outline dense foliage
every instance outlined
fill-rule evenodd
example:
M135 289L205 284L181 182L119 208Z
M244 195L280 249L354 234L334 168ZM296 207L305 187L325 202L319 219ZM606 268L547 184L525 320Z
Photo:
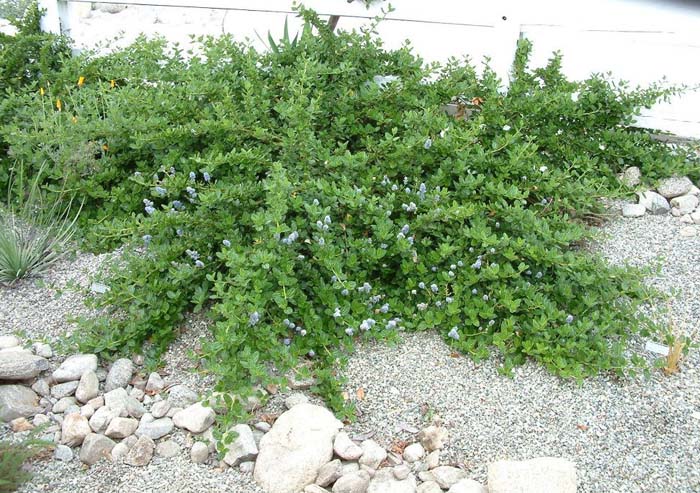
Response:
M301 12L313 27L293 43L284 40L266 54L226 38L204 39L197 54L166 50L163 42L142 40L128 49L105 56L85 56L66 61L49 86L13 97L14 118L0 130L15 160L37 169L47 162L47 187L63 185L86 199L83 220L91 243L107 248L126 241L130 247L107 279L111 290L97 299L108 315L85 323L83 348L100 352L140 351L144 344L155 357L174 339L186 313L207 308L216 322L201 354L219 377L219 390L246 396L253 385L269 382L303 359L314 363L320 391L338 411L343 405L332 368L358 337L393 338L400 330L438 330L454 348L482 359L495 347L502 355L504 372L532 357L560 376L579 379L599 372L633 370L640 362L625 349L631 337L650 328L636 309L647 297L637 272L611 267L579 247L587 237L586 222L601 212L599 197L619 191L616 174L628 165L637 165L648 179L676 171L698 175L684 160L630 125L635 112L670 93L658 88L630 90L598 75L578 84L563 77L558 55L544 69L529 69L530 43L520 42L508 92L488 67L480 75L469 62L453 61L443 68L427 67L407 47L387 52L372 32L332 33L312 12ZM474 111L467 121L447 116L441 106L456 96L465 100ZM242 412L239 404L226 399L233 416Z

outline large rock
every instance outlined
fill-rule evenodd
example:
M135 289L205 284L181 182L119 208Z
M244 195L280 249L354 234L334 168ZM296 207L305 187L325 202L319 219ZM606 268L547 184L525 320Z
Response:
M99 381L95 372L93 371L87 371L81 377L75 393L76 398L80 403L85 403L96 397L99 392Z
M172 419L175 426L186 429L194 433L202 433L214 423L216 416L214 410L210 407L205 407L200 403L196 403L174 414Z
M339 432L336 436L334 442L334 452L340 457L345 460L358 460L362 455L363 451L361 447L350 439L349 435L345 432Z
M693 188L693 184L689 178L674 176L665 179L660 182L657 188L658 193L667 199L669 199L686 194Z
M169 390L168 399L172 407L179 407L184 408L193 404L198 401L198 394L184 385L175 385Z
M206 462L208 458L209 454L209 448L204 442L198 441L194 443L190 452L190 455L192 462L199 464Z
M390 469L383 468L385 469L378 470L375 475L371 480L368 488L367 493L416 493L416 481L414 475L408 475L407 479L399 480L396 478Z
M684 195L671 199L670 204L673 208L677 209L681 215L687 214L693 212L697 207L700 200L697 196L691 195Z
M387 454L386 450L373 440L366 440L361 443L361 446L363 453L359 460L360 465L363 465L376 470L382 462L387 458Z
M40 372L49 369L48 361L44 358L20 351L9 351L0 353L0 380L24 380L36 377Z
M104 398L105 406L110 408L114 410L119 410L121 414L121 411L126 411L127 403L129 396L124 388L117 388L104 394Z
M315 480L321 467L332 459L333 451L333 440L337 432L344 425L325 408L310 404L298 404L283 414L277 419L272 428L261 440L254 475L255 480L269 493L297 493Z
M448 438L448 433L446 429L442 427L431 425L419 432L418 438L425 450L429 452L443 448Z
M102 435L94 433L90 433L85 437L80 450L80 461L88 465L92 465L104 458L110 459L112 449L116 446L115 442L108 438Z
M93 354L79 354L68 357L53 373L53 378L59 383L76 380L80 380L83 374L89 371L96 371L98 362L97 356Z
M170 458L175 456L179 454L181 449L179 445L175 441L171 440L166 440L157 444L155 452L157 456L166 458Z
M324 465L320 468L316 479L315 484L319 486L327 486L333 484L336 480L342 476L343 469L341 461L338 459L336 459Z
M138 420L132 418L114 417L110 422L105 432L105 435L110 438L119 439L125 438L133 434L137 429L139 424Z
M358 470L344 475L337 480L333 486L332 491L334 493L365 493L369 487L370 481L370 476L368 472L364 470Z
M223 459L226 464L233 466L240 464L242 462L255 460L259 451L252 431L248 425L240 424L233 427L231 431L235 432L237 436L232 443L229 444L227 452Z
M626 203L622 207L622 213L623 217L630 218L636 218L641 217L645 215L646 209L645 205L641 204Z
M155 444L153 440L146 435L140 437L134 446L129 451L123 461L127 464L133 466L141 467L146 465L150 462L154 452Z
M38 405L39 397L34 391L22 385L0 385L0 421L8 422L19 417L30 417L36 414L42 413L43 409Z
M437 483L433 481L427 481L420 484L417 488L417 493L441 493L443 491Z
M107 428L111 420L119 416L119 410L112 409L106 406L102 406L95 411L93 415L89 419L89 424L92 430L97 433L103 433Z
M403 453L403 457L407 462L412 463L417 461L421 459L425 455L425 451L423 447L420 443L414 443L409 445L404 449Z
M488 484L490 493L538 493L542 492L555 493L575 493L577 490L576 467L571 461L560 458L543 457L524 461L501 460L488 465Z
M668 213L671 208L666 198L655 192L651 191L640 193L638 192L639 204L644 205L647 211L648 211L652 214L659 215Z
M442 489L448 489L458 482L466 478L468 473L458 468L450 466L438 466L430 471L434 479Z
M161 418L166 416L171 407L169 402L166 400L162 400L155 403L151 406L150 411L154 418Z
M155 394L160 392L164 388L165 384L161 376L158 373L154 372L150 374L145 387L145 391L150 394Z
M84 440L92 431L87 418L77 413L71 413L64 416L61 432L61 443L73 447L82 444Z
M448 493L489 493L488 489L477 481L471 479L465 478L454 484L448 491Z
M129 359L123 358L115 361L112 365L107 375L105 382L105 392L109 392L115 389L126 387L129 383L133 374L133 362Z
M635 166L626 168L620 176L620 181L625 185L631 188L636 186L641 183L641 172L639 168Z
M174 427L172 419L167 417L158 419L154 419L150 414L144 414L135 433L136 436L146 436L154 440L163 437L172 431Z
M20 346L21 342L16 336L12 335L2 335L0 338L0 350L5 349L16 347Z
M74 394L77 388L79 383L76 381L71 381L60 384L54 385L51 389L51 396L56 399L61 399L61 398L70 396Z

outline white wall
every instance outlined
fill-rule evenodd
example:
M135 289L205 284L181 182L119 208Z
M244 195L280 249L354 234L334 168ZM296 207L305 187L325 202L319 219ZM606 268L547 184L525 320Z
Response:
M700 1L626 0L580 0L576 1L536 0L527 1L507 0L473 1L465 0L393 0L395 11L380 25L379 32L387 47L399 47L407 38L425 61L443 61L450 57L468 55L477 62L489 55L499 73L506 77L517 37L521 32L534 42L533 62L543 64L555 49L564 52L564 71L572 78L584 78L591 73L612 71L615 77L628 80L634 85L657 81L664 77L672 84L700 85ZM292 0L121 0L120 3L161 3L244 9L232 11L133 6L118 15L92 11L89 16L72 23L71 33L78 45L90 46L101 40L113 39L121 29L125 32L112 46L128 44L140 32L151 34L160 33L173 40L184 40L187 34L230 33L240 39L247 38L260 48L265 48L258 36L266 40L268 29L277 37L281 36L284 19L288 18L291 32L295 32L301 25L291 12ZM660 104L640 118L640 124L688 136L700 137L700 91L676 99L670 104ZM361 3L347 4L346 0L306 0L305 4L324 14L342 14L338 28L349 29L358 27L380 12L380 7L365 8Z

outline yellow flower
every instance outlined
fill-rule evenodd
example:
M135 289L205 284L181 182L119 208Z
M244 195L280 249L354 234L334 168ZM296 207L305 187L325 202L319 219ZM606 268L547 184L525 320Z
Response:
M56 101L56 107L58 111L62 111L62 103L59 97Z
M107 144L103 144L102 148L104 152L105 151L108 151L109 149L108 145Z
M77 116L73 115L71 119L72 123L76 124L78 120Z
M110 88L115 88L116 84L116 82L113 78L110 82Z
M43 87L41 87L39 91L41 96L44 96L45 95L45 91Z
M83 86L85 81L85 77L84 76L80 76L77 83L78 87L82 87Z

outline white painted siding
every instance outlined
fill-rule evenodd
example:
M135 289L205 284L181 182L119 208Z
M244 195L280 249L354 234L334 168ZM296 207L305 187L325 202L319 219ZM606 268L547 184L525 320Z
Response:
M398 47L408 39L417 52L427 61L443 61L451 56L468 56L477 63L489 55L498 73L506 77L517 37L521 32L534 42L533 62L543 64L555 49L564 53L564 70L572 78L584 78L593 72L613 72L614 77L629 80L632 85L645 84L666 78L669 83L700 86L700 1L629 0L580 0L576 1L536 0L526 2L515 0L492 0L487 2L463 0L393 0L395 11L380 25L379 32L387 47ZM291 32L295 32L301 25L291 12L292 0L116 0L133 5L119 14L90 13L90 17L71 21L71 34L79 45L92 45L98 41L112 39L121 29L126 33L114 44L127 44L141 31L182 40L185 34L230 33L241 39L246 38L259 47L265 47L258 37L266 38L268 30L275 36L281 35L284 19L288 18ZM700 92L693 92L645 112L639 124L688 136L700 137ZM368 9L358 3L349 4L344 0L306 0L306 5L313 7L320 13L343 15L337 27L347 29L359 27L381 11L379 7ZM134 4L159 4L240 9L231 11L138 6Z

